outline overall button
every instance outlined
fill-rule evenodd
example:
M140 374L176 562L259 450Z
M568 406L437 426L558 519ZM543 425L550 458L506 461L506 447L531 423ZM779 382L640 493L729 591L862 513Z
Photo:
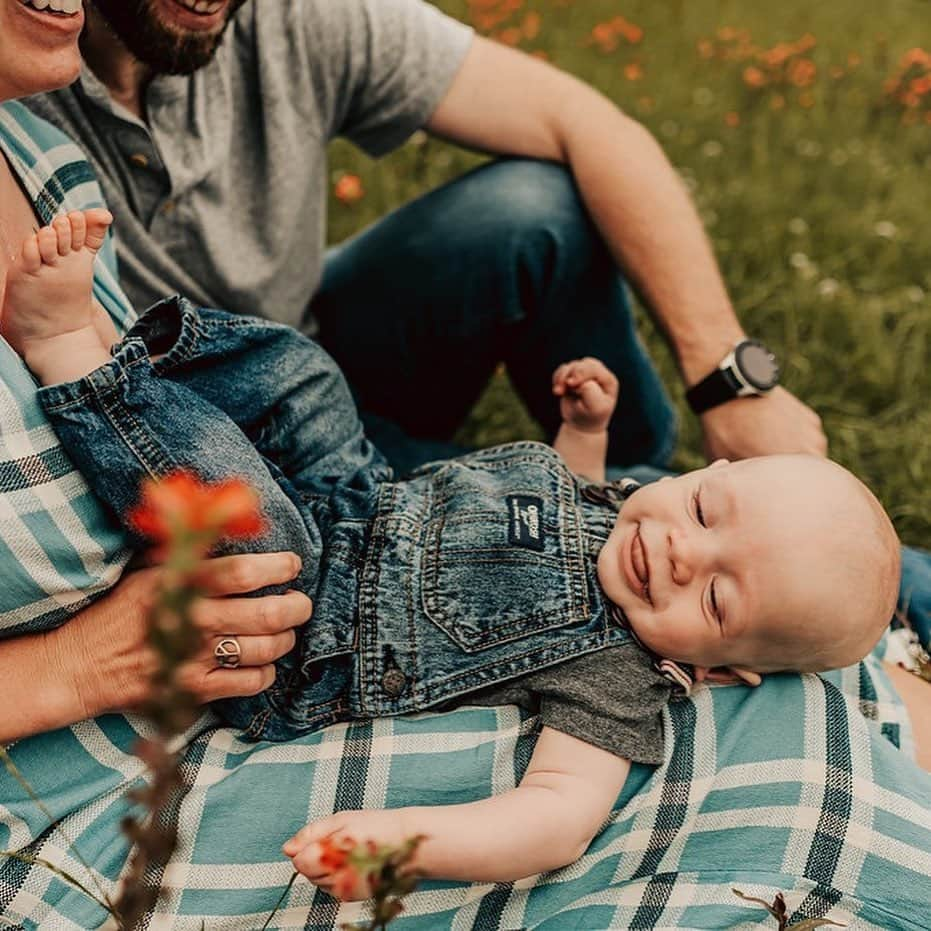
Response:
M149 157L145 153L137 152L129 155L129 161L137 167L144 169L148 167L150 163Z
M391 667L384 672L381 682L383 690L391 697L399 697L404 691L407 684L407 678L403 672L396 667Z

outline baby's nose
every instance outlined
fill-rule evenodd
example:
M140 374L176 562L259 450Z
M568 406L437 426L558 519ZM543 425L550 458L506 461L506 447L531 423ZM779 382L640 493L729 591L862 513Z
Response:
M671 528L668 532L668 547L672 578L673 582L678 585L688 585L692 580L700 562L700 554L690 535L678 528Z

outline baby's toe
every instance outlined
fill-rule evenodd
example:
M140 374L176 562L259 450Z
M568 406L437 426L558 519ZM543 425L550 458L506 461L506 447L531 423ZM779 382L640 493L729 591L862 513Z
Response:
M33 234L24 241L21 251L19 263L21 270L27 273L33 274L39 271L42 265L42 261L37 234Z
M68 214L71 230L71 246L74 251L79 251L84 248L87 231L87 224L84 211L73 211Z
M113 218L109 211L101 208L95 208L84 212L87 227L85 244L87 248L95 252L101 248L105 240L108 228L112 224Z
M59 257L59 237L56 229L50 226L47 226L40 229L35 236L42 263L46 265L53 266L57 264Z
M62 257L66 256L71 252L72 246L72 229L70 219L66 216L56 218L53 222L52 227L57 238L57 254Z

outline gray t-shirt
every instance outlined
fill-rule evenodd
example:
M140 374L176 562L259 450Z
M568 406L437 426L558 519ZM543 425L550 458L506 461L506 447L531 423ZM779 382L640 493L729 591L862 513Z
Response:
M390 151L426 122L449 87L471 43L472 31L422 0L252 0L239 10L214 60L192 76L158 76L147 89L146 124L111 102L104 87L87 68L73 87L27 100L29 106L74 138L89 156L115 216L122 283L139 310L177 291L199 303L301 326L320 278L325 239L328 174L326 146L334 137L345 136L375 156Z
M672 694L672 685L653 668L651 658L635 643L629 642L534 672L507 683L464 696L456 705L472 704L483 705L516 704L539 715L541 723L619 756L650 765L659 765L664 759L662 712Z

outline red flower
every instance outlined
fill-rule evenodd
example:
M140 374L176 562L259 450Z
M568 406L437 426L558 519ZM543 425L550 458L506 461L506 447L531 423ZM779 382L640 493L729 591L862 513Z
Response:
M348 861L349 855L355 846L355 842L350 838L343 838L338 840L329 835L318 842L320 849L320 863L326 870L335 872L344 868Z
M358 175L347 173L343 173L337 180L334 186L334 196L340 201L345 204L352 204L362 199L365 193L361 179Z
M141 534L161 544L166 544L183 535L205 535L217 539L221 537L246 538L258 535L264 529L257 492L241 480L233 478L213 484L205 483L188 471L178 471L159 480L144 482L140 503L128 516L129 522Z

